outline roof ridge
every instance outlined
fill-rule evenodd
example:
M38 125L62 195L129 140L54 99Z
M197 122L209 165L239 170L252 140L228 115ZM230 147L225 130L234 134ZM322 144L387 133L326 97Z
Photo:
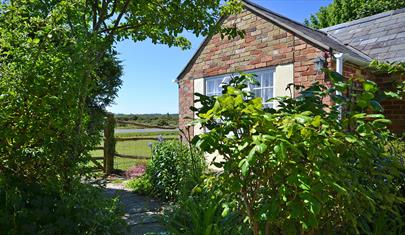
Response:
M331 30L335 30L343 28L369 22L375 20L403 13L405 13L405 8L399 8L401 9L392 10L384 12L354 20L342 23L324 28L321 29L323 32Z

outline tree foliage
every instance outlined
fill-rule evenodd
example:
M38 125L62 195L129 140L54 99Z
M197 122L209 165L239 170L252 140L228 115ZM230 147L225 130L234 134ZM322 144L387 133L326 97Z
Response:
M399 207L405 200L399 193L404 186L404 166L396 152L386 148L389 144L390 134L386 127L390 122L380 113L381 107L376 99L377 86L374 82L362 79L347 79L334 72L326 71L333 84L330 88L317 84L301 91L297 98L282 97L273 99L279 104L277 109L264 109L261 98L256 98L247 90L247 83L256 83L255 79L248 75L237 76L225 87L220 97L209 97L198 94L202 107L197 109L199 122L210 131L194 138L195 143L205 151L212 153L217 151L224 157L224 161L215 164L223 169L223 191L233 196L250 223L253 234L309 234L364 233L369 234L382 232L396 234L403 232L404 226ZM323 101L329 98L339 105L329 106ZM348 92L359 86L363 89L358 92ZM335 93L339 90L344 96ZM341 109L346 111L341 115Z
M3 5L3 12L0 17L0 46L1 50L0 61L1 121L2 131L0 135L1 172L6 175L11 175L29 183L68 182L72 176L77 174L77 164L84 161L85 154L72 156L88 148L92 138L77 135L77 127L76 123L81 108L78 104L81 98L82 82L82 71L86 69L86 62L84 57L80 55L89 42L82 36L71 37L72 32L66 27L67 16L75 8L74 4L56 6L46 15L41 11L33 9L31 5L18 4ZM84 126L90 123L90 117L86 111ZM93 100L99 96L94 92L91 99ZM88 110L89 106L85 105L84 109ZM97 75L95 70L92 77ZM95 86L95 82L90 85Z
M401 0L334 0L331 4L325 7L321 7L318 12L310 16L310 18L305 20L305 24L308 26L319 29L358 19L387 11L392 10L400 9L405 7L405 1Z
M112 50L107 51L101 58L101 62L92 66L90 71L87 65L88 61L84 56L87 46L93 42L84 34L73 32L66 23L78 24L78 18L73 17L77 5L73 2L57 5L47 11L39 6L39 1L13 1L1 6L0 23L0 125L2 129L0 133L0 225L3 234L47 234L102 233L122 233L124 228L117 205L106 199L96 189L80 184L81 177L86 172L83 168L88 159L88 151L99 142L102 123L102 112L105 106L110 105L120 84L121 68ZM89 71L91 89L83 100L83 71ZM82 133L78 134L78 120L83 120L81 126ZM79 105L82 100L86 101L84 106Z
M232 30L219 29L216 22L222 14L231 13L233 9L237 9L237 1L229 1L222 8L219 1L158 1L100 0L86 1L82 0L66 1L12 0L1 5L0 18L1 26L0 30L1 98L1 123L4 130L1 135L2 172L20 176L32 182L36 182L53 178L67 182L77 169L78 163L83 162L87 152L97 143L100 126L94 128L93 112L101 110L112 102L120 82L121 69L115 57L112 43L127 38L138 41L150 38L153 42L188 48L189 42L179 34L188 29L199 36L223 30L230 35Z
M190 48L190 42L180 34L186 30L198 35L206 35L217 32L232 36L241 33L234 29L222 29L216 23L221 16L241 9L237 0L225 1L225 5L221 5L219 0L208 1L146 0L139 1L125 0L11 0L1 2L0 7L0 127L0 181L9 182L24 182L0 195L7 197L16 192L27 192L22 195L21 206L12 205L13 200L0 206L13 223L16 233L24 226L24 222L17 215L24 208L30 209L33 194L30 190L37 187L55 197L62 197L66 194L74 193L84 173L83 168L88 162L88 152L99 143L102 124L102 110L113 101L120 83L121 68L114 49L115 43L128 38L136 42L149 39L153 42L184 48Z

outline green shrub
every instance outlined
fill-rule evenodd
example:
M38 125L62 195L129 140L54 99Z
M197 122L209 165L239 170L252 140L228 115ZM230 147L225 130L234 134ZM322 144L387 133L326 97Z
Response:
M147 173L153 188L153 194L166 200L175 200L184 195L188 195L191 191L192 188L200 182L200 178L205 169L205 160L201 152L197 151L194 147L190 148L178 141L162 141L164 142L159 142L153 145L152 152L152 159L147 169Z
M398 155L403 157L405 161L405 139L403 140L397 139L393 139L395 140L390 141L387 146L386 145L388 151L392 151Z
M257 83L253 77L246 75L235 77L224 89L222 96L212 97L197 94L202 105L197 111L202 125L211 130L194 138L195 143L204 150L210 152L218 151L226 160L216 165L224 169L223 174L224 180L221 186L224 194L233 194L244 215L248 218L252 232L256 234L272 232L276 234L359 234L372 234L382 230L387 234L399 234L404 231L400 205L404 202L399 193L403 189L404 169L397 154L385 148L391 135L385 126L391 122L380 113L381 107L375 97L378 89L374 82L361 79L347 79L336 73L326 71L333 84L331 89L317 83L302 91L297 98L280 97L275 100L279 105L277 109L263 109L262 98L255 98L252 93L246 91L247 83ZM339 105L327 106L323 100L331 100ZM355 93L348 92L362 86L363 90ZM347 96L340 95L335 91L339 91ZM386 224L383 228L379 224Z
M117 199L112 200L105 197L100 190L92 186L79 183L73 184L74 192L68 193L58 190L52 185L46 188L39 184L26 185L23 187L14 181L11 182L0 176L0 226L2 234L13 235L36 234L98 234L125 234L127 227L125 222L122 218L123 212L118 203Z
M97 190L77 182L84 179L89 170L86 166L90 159L89 151L99 144L103 127L105 107L112 103L120 85L121 67L115 53L102 38L89 37L86 23L78 20L78 16L84 13L85 3L80 1L52 2L32 1L0 2L0 9L0 128L0 234L122 234L123 221L116 204L109 199L105 199ZM100 57L91 62L90 54L97 50ZM69 21L73 28L65 27Z
M143 176L132 179L127 182L126 183L126 187L132 190L133 192L145 195L150 194L152 191L152 185L148 176L147 175L143 175Z
M244 224L242 215L234 208L230 209L226 199L228 199L216 188L220 187L220 183L216 177L208 177L202 184L194 188L193 193L188 197L180 201L174 206L166 211L163 219L165 227L170 234L176 235L185 234L192 235L196 234L213 235L225 235L242 234L246 235L250 234L248 227ZM224 205L226 205L227 210L224 210Z

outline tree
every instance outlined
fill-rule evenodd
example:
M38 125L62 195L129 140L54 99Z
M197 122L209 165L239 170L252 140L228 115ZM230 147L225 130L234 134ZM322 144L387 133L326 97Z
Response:
M185 49L190 47L190 42L180 34L185 31L190 31L197 35L205 36L217 32L231 36L240 33L235 29L221 28L216 24L220 17L241 9L238 1L234 0L225 1L225 5L221 5L219 0L195 0L191 1L169 0L41 0L8 0L0 3L0 128L0 185L7 185L6 193L0 192L0 197L10 199L9 195L21 195L22 201L14 205L12 200L0 207L0 212L6 212L6 221L0 221L15 228L22 223L17 215L24 210L34 210L35 206L31 204L38 195L38 191L43 192L54 199L61 198L63 193L75 191L83 178L83 169L88 161L89 153L100 140L101 123L100 112L113 101L120 83L121 70L114 48L115 43L128 38L136 42L148 39L155 43L161 43L170 46L178 46Z
M405 1L401 0L334 0L331 4L325 7L321 7L318 12L310 16L310 18L305 20L305 24L308 26L319 29L354 20L373 15L383 12L391 10L399 9L405 7Z
M190 42L180 34L185 31L190 31L197 35L206 35L217 32L231 36L240 33L235 28L221 28L216 23L223 14L230 14L241 9L238 1L234 0L227 1L225 5L221 5L219 0L210 1L144 0L140 1L122 0L78 0L70 1L12 0L1 4L0 19L1 76L2 110L2 125L5 129L2 136L2 158L12 159L3 162L15 162L21 161L13 156L20 151L29 156L39 156L45 153L43 167L57 171L50 174L37 174L24 164L19 166L27 169L19 169L13 164L7 166L12 173L25 176L36 174L31 180L36 181L37 176L54 176L63 181L67 182L70 175L66 169L74 169L77 164L97 142L91 134L98 131L88 131L92 121L91 114L96 109L100 110L111 103L120 84L119 77L120 69L115 58L114 43L127 38L138 41L149 39L153 42L186 48L190 48ZM67 156L60 158L61 164L54 164L51 156L56 157L62 153ZM43 150L60 146L53 154ZM29 158L33 166L38 164L34 158ZM32 136L26 132L32 128ZM53 141L48 143L45 139Z

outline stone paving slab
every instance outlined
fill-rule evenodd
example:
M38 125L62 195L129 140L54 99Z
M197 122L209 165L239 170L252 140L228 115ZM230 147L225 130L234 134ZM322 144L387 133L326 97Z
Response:
M162 204L157 200L148 197L135 194L128 190L124 188L122 184L117 184L107 183L105 191L106 195L111 197L118 196L122 204L123 204L125 213L124 218L127 222L130 228L129 235L161 234L166 234L163 226L159 222L159 218L162 214Z

